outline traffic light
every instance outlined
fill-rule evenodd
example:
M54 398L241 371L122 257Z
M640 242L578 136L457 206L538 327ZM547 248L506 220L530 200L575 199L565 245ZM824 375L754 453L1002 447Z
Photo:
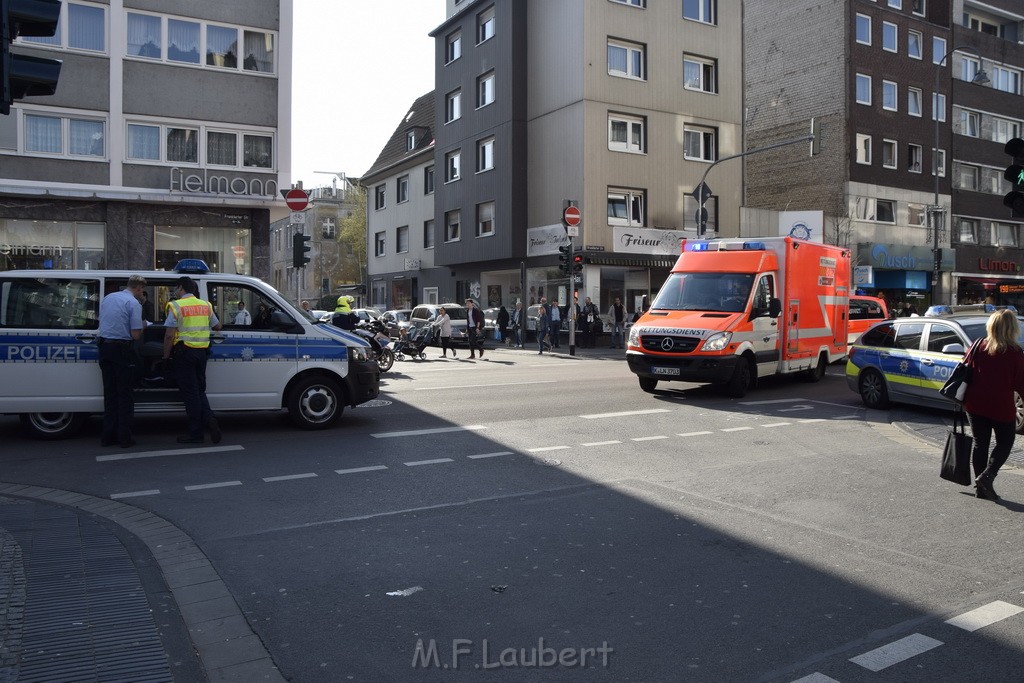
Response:
M1004 177L1011 185L1010 192L1004 196L1003 204L1011 210L1011 218L1024 218L1024 139L1014 137L1005 144L1004 151L1013 158L1013 163L1007 166Z
M29 96L47 96L55 93L61 68L62 61L16 54L10 51L10 45L18 36L49 37L56 33L61 7L61 0L0 0L0 114L8 115L13 101Z
M561 274L568 275L571 271L572 248L571 243L569 245L559 246L559 270Z
M301 268L310 262L310 257L306 255L311 249L311 246L306 243L312 240L310 236L299 233L293 234L293 268Z
M577 274L582 273L583 269L583 264L584 258L582 254L576 254L572 256L572 273Z

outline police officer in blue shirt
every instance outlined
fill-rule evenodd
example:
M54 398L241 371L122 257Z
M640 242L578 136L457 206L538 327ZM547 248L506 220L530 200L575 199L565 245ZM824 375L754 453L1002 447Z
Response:
M99 351L99 361L104 391L104 413L101 446L112 446L118 443L123 449L136 445L132 435L132 423L134 411L133 385L139 358L135 348L135 342L141 339L144 326L141 301L146 281L141 275L132 275L128 281L127 289L112 293L104 297L100 304L98 337Z

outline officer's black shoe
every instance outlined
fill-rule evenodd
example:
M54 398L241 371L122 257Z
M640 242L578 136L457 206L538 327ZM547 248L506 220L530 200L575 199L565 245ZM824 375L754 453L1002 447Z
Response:
M185 435L177 437L177 443L188 444L200 443L204 443L204 436L199 436L195 437L188 435Z
M221 442L222 438L222 433L216 418L211 418L207 426L207 428L211 436L212 443L217 444Z

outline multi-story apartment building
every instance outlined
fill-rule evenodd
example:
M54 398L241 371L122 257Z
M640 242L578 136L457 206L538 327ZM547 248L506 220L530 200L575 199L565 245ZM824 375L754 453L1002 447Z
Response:
M272 209L283 212L279 188L288 188L290 169L292 0L226 0L206 4L179 0L65 0L57 33L53 38L20 38L14 48L20 53L64 60L56 95L16 101L9 116L0 116L0 268L172 268L181 257L199 257L219 271L270 277L269 229Z
M746 205L758 209L823 210L825 240L853 247L857 264L872 267L872 279L855 284L870 292L885 291L892 301L911 301L920 309L934 301L973 299L979 293L960 272L978 273L977 262L1003 262L998 253L1019 230L1000 201L1007 188L1001 177L1005 161L1001 144L1020 131L1021 46L1017 45L1021 16L1011 11L1012 0L984 4L953 0L837 0L833 2L751 0L744 4L747 146L757 148L807 131L812 116L824 123L821 155L783 149L746 158ZM961 248L969 239L974 241L969 262L962 261Z
M689 195L713 160L739 152L742 141L741 4L707 0L665 3L642 0L567 1L531 0L447 0L447 20L430 34L436 38L434 159L416 163L437 168L432 217L434 273L409 290L412 304L437 295L442 301L474 297L485 306L529 304L543 296L567 304L574 291L591 297L605 309L614 297L623 297L632 311L640 298L658 287L678 253L680 238L695 234L696 201ZM708 204L711 228L723 234L738 234L742 176L735 170L708 178L714 194ZM566 201L574 201L582 212L582 227L575 244L588 260L579 284L559 274L557 255L566 234L560 222ZM395 219L370 228L370 273L398 272L387 246L407 222ZM377 164L368 176L368 214L373 215ZM374 256L381 236L384 252ZM400 303L393 295L386 304Z

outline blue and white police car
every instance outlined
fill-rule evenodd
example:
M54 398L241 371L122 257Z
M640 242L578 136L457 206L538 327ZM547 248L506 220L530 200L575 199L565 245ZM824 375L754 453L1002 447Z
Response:
M371 347L360 336L311 319L266 283L251 277L210 272L203 261L185 260L173 272L28 270L0 272L0 413L19 415L23 424L39 438L54 439L73 435L89 415L103 413L103 386L98 361L98 311L101 298L126 286L129 277L136 272L146 278L148 302L142 310L148 322L139 351L139 387L135 393L137 413L181 412L185 409L161 360L166 306L173 296L176 280L186 273L198 283L201 297L211 303L224 328L213 333L207 372L207 396L214 411L287 410L294 425L304 429L322 429L336 424L346 406L354 407L379 396L379 370Z

